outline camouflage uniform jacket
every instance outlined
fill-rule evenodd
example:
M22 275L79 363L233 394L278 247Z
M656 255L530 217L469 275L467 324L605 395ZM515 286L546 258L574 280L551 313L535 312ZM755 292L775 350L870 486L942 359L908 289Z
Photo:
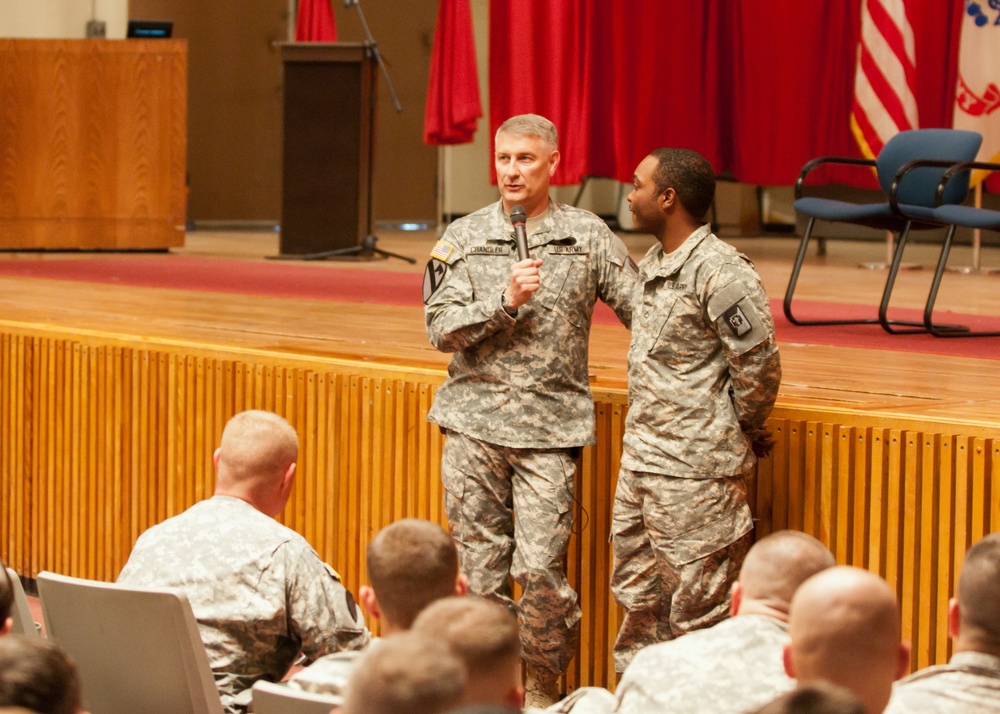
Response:
M293 675L288 682L289 686L296 689L313 693L341 697L345 694L347 682L359 663L362 656L377 646L382 638L372 638L366 649L336 652L322 657Z
M629 409L626 420L622 466L633 471L658 473L685 478L714 478L738 475L751 468L756 461L745 432L763 427L776 399L781 375L780 362L768 297L750 260L712 234L707 224L691 234L677 250L667 256L657 242L639 264L629 356Z
M233 696L260 679L280 681L300 651L313 659L341 649L361 648L369 642L369 633L350 593L302 536L239 499L216 495L147 530L138 540L117 582L130 586L172 588L184 593L190 601L224 704L229 707Z
M795 687L795 681L787 676L783 667L783 645L789 641L787 624L766 615L746 614L732 617L709 628L692 632L673 640L649 646L639 651L624 673L616 692L619 703L615 712L622 714L644 714L650 712L684 712L688 714L753 711Z
M908 711L923 714L994 714L1000 712L1000 657L978 652L965 651L954 654L947 665L932 666L916 672L896 683L885 714L903 714Z
M501 294L509 283L511 264L517 261L512 230L499 202L454 222L435 247L425 275L426 325L430 342L440 350L454 353L446 382L438 389L428 421L492 444L518 448L562 448L594 443L594 406L588 378L588 347L593 307L598 297L612 307L626 327L631 321L630 299L637 272L623 242L594 214L550 201L548 215L528 239L531 256L545 261L540 270L541 288L510 318L501 305Z

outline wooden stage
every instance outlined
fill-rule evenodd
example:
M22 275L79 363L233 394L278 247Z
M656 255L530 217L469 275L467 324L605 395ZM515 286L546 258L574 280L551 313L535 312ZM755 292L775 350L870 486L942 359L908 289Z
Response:
M432 349L425 338L421 308L0 277L0 553L16 571L31 578L44 569L103 580L114 580L139 532L212 493L211 456L227 417L244 408L267 408L286 415L298 430L303 443L298 483L282 520L305 535L355 590L366 581L364 550L373 532L404 515L444 521L438 473L442 436L424 420L435 390L444 379L448 357ZM784 379L771 424L778 440L774 455L760 464L756 487L757 534L788 527L811 532L829 545L840 562L870 568L893 582L902 601L904 631L913 643L916 668L947 660L949 650L944 613L967 545L1000 526L1000 373L998 361L883 350L782 343ZM619 326L595 325L592 338L591 371L597 411L598 444L584 451L578 478L578 534L573 538L568 567L584 611L582 646L564 685L614 684L610 647L620 619L609 592L609 519L626 405L625 364L629 332ZM812 260L802 276L801 298L876 304L884 275L856 268L859 262L884 258L884 245L832 241L825 261ZM260 260L277 253L276 234L193 233L175 254ZM969 313L1000 315L1000 275L948 275L939 306ZM755 260L771 296L782 296L798 241L788 238L730 239ZM435 236L428 233L382 235L380 248L417 257L416 267L397 260L324 263L334 280L338 268L421 272ZM894 305L922 308L930 270L903 272ZM80 254L0 253L2 259L55 260ZM915 245L907 258L932 265L937 249ZM637 260L652 238L630 235L625 238ZM986 249L983 264L1000 266L1000 253ZM968 254L956 249L953 264L968 262Z

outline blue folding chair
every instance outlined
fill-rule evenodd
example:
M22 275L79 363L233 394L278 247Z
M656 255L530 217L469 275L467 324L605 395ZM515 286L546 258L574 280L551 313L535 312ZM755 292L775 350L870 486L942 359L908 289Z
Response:
M926 159L908 162L900 168L890 194L890 202L901 212L921 221L933 221L948 228L924 310L925 330L938 337L961 337L1000 336L1000 331L973 331L964 326L942 325L933 322L933 311L957 227L1000 231L1000 210L996 210L965 205L949 200L949 192L953 190L955 185L968 187L971 170L1000 171L1000 164L986 162L968 161L953 163ZM936 191L936 205L932 207L915 207L899 203L896 186L905 180L908 175L927 168L938 169L947 167L941 176Z
M914 171L896 186L896 202L890 202L888 198L897 174L903 165L917 159L948 161L948 165L974 159L982 142L982 136L976 132L950 129L918 129L898 133L887 142L875 160L830 156L813 159L805 164L796 182L794 209L809 218L793 267L783 304L785 317L795 325L880 324L888 333L923 332L928 329L924 323L888 319L887 313L893 288L910 231L942 227L938 220L922 220L915 217L919 209L933 209L938 203L937 190L944 168L925 166ZM877 316L873 318L839 319L802 319L794 315L792 307L794 294L816 220L846 223L890 231L898 235ZM825 163L874 167L887 201L863 204L804 195L806 178L811 171ZM961 203L969 191L967 175L963 189L960 178L950 182L941 200L947 203ZM897 326L912 328L900 330Z

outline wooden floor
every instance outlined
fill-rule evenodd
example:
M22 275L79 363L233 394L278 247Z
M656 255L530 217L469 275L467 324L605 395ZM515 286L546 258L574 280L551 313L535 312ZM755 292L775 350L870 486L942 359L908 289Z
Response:
M227 417L241 408L268 408L287 414L303 437L298 486L281 519L308 538L354 590L366 581L364 550L373 532L402 516L418 516L444 523L439 474L441 435L425 422L434 391L445 377L448 357L428 345L420 306L391 306L0 277L0 553L19 573L31 577L42 569L113 581L141 531L212 492L211 454ZM773 456L761 462L754 491L758 535L789 527L817 535L842 562L877 571L894 585L902 603L904 632L914 645L914 667L944 662L950 653L945 614L962 558L970 542L1000 528L1000 371L996 360L948 357L905 351L781 343L784 377L770 425L778 441ZM581 650L564 681L564 687L614 684L610 650L621 616L609 594L609 519L627 401L625 360L630 334L620 326L594 325L591 342L591 371L597 418L597 444L584 450L578 475L577 524L567 568L584 610ZM875 305L885 276L857 265L885 259L885 244L831 240L826 259L809 258L798 292L802 299ZM263 262L279 252L276 233L191 233L177 254ZM945 310L1000 316L1000 274L948 274L938 304ZM783 295L798 241L784 236L728 238L754 260L772 298ZM400 260L318 263L334 277L340 268L421 272L436 238L433 232L381 234L379 247L418 259L414 266ZM922 309L931 271L904 270L895 293L895 306ZM103 259L101 254L0 253L0 260ZM937 259L934 246L913 245L906 260L930 266ZM637 261L653 241L646 235L623 235ZM1000 250L985 250L982 264L1000 266ZM958 249L951 263L968 264L969 249Z

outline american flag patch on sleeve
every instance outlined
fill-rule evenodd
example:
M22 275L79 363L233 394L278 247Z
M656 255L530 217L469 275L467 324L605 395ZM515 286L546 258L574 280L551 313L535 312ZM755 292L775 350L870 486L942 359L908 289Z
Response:
M454 247L446 242L439 240L431 251L431 257L442 261L446 261L453 251Z

